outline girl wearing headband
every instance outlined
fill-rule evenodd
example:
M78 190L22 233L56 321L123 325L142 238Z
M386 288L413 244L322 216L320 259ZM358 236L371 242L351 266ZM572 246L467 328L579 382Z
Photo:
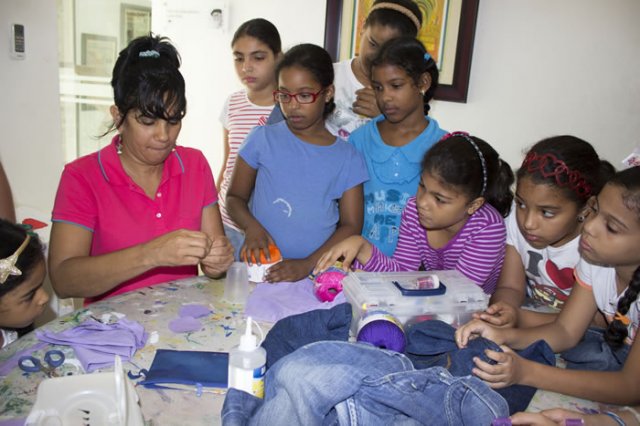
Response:
M387 257L375 246L360 236L350 237L324 254L318 263L314 272L318 273L333 265L339 258L344 257L343 265L346 270L356 259L355 267L370 271L417 271L421 266L426 270L458 270L490 294L494 289L502 266L506 233L503 218L508 213L513 197L510 187L514 179L513 174L508 164L500 159L496 151L485 141L462 132L447 135L426 153L422 163L422 171L417 195L409 199L402 215L398 245L392 257Z
M552 322L532 327L497 327L479 319L475 319L459 328L456 333L456 341L459 347L465 347L471 337L480 336L515 349L521 349L543 338L556 353L580 346L580 340L584 337L595 314L600 313L606 320L606 330L599 332L600 343L593 340L592 352L597 352L600 358L597 364L587 364L581 359L570 369L552 367L524 359L508 349L503 352L485 351L492 363L475 360L474 374L494 388L500 388L514 384L520 384L608 404L625 405L638 405L640 401L640 388L637 381L640 376L640 343L635 342L640 318L640 250L640 165L617 173L590 202L579 239L580 259L574 273L576 283L564 307ZM580 180L563 181L577 188ZM562 356L567 359L565 351Z
M46 272L43 248L37 236L28 234L24 228L0 218L0 349L18 339L19 330L31 325L37 317L42 314L49 300L49 296L42 287Z
M422 24L422 13L414 0L375 0L364 23L357 56L334 64L336 92L335 96L336 110L328 117L327 127L334 135L347 139L353 131L381 113L380 109L376 102L375 94L371 82L371 62L385 42L391 39L403 36L416 38Z
M479 317L497 325L513 324L518 320L521 325L528 323L529 312L518 308L524 303L539 310L558 312L566 300L574 283L573 270L579 260L578 245L587 199L598 193L608 178L615 172L608 162L601 160L589 142L565 134L545 139L531 147L517 173L517 183L514 208L507 220L507 243L505 263L496 290L491 299L491 307ZM547 320L553 320L552 314Z

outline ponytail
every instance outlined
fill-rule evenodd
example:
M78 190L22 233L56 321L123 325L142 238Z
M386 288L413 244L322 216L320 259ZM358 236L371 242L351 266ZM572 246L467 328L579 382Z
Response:
M632 304L636 302L638 294L640 291L640 266L635 271L624 295L618 300L617 311L613 321L609 325L604 334L605 341L609 344L609 346L615 349L622 347L628 335L628 330L629 320L626 316Z
M498 157L498 166L489 182L487 190L484 196L485 200L495 208L503 217L507 217L510 211L514 196L511 188L515 180L513 172L509 164Z

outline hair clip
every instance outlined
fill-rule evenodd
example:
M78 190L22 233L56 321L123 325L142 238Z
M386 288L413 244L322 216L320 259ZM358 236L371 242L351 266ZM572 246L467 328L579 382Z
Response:
M154 50L147 50L145 51L140 51L139 53L139 57L159 58L160 57L160 53L158 51Z
M631 322L629 318L625 315L622 314L618 311L616 311L614 318L614 320L617 320L621 322L626 326L629 326Z
M18 276L23 274L15 265L20 255L24 250L27 246L29 242L31 237L27 234L26 238L19 248L10 256L6 258L0 260L0 284L4 284L8 277L11 275Z
M567 187L573 191L581 198L587 200L592 194L592 188L583 174L577 170L572 170L567 166L565 162L559 159L553 153L547 153L539 154L531 150L526 156L522 163L521 168L532 174L537 172L544 178L553 178L558 186L563 187Z
M424 55L424 59L426 63L427 62L431 59L432 59L432 57L427 51Z

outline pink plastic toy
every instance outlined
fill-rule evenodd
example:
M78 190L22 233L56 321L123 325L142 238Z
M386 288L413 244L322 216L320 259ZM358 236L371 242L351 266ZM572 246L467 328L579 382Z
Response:
M344 271L338 268L332 267L317 275L314 280L314 293L319 300L325 302L325 301L329 302L333 301L338 294L343 290L342 279L347 275Z

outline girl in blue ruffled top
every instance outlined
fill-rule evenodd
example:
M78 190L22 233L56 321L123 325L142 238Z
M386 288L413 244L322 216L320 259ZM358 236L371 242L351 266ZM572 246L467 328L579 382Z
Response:
M438 84L439 73L436 64L420 41L411 37L401 37L385 42L371 66L371 77L377 103L383 115L376 117L352 133L348 140L365 156L370 178L364 185L365 210L362 235L386 255L390 256L394 253L398 239L402 212L409 198L416 194L421 171L421 161L427 150L447 133L439 127L438 122L427 115L430 107L429 102L433 97Z

